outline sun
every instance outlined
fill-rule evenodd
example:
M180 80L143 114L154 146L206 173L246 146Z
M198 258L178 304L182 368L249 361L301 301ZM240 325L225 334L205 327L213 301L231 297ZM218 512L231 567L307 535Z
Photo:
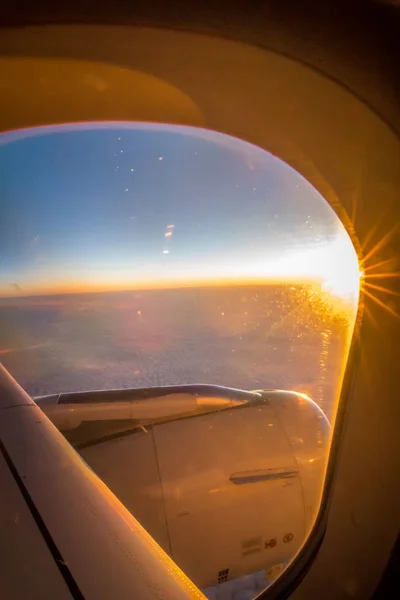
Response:
M360 285L363 275L362 271L354 267L352 268L347 267L345 268L331 271L330 273L323 277L321 286L323 290L329 292L330 294L339 298L351 300L358 297L360 289Z
M353 245L347 233L345 232L331 243L326 246L321 253L318 265L316 265L320 273L322 281L322 289L329 292L333 296L346 300L358 300L360 289L360 283L363 273L360 267L357 255Z
M359 301L360 282L363 275L354 246L344 227L333 239L312 248L293 251L272 264L264 265L264 272L267 277L276 277L288 280L303 280L320 283L322 290L334 298L351 302L353 304Z

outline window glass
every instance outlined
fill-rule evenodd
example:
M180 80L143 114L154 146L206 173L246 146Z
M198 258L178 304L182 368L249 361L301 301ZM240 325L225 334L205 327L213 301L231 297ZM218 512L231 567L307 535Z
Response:
M335 411L358 303L360 268L354 246L336 214L312 185L288 165L258 147L209 130L172 126L104 123L41 128L8 133L1 137L0 156L0 299L1 361L32 397L60 394L57 405L89 403L94 410L75 422L55 422L83 457L209 598L251 598L275 579L303 544L318 510ZM121 400L134 400L134 418L122 412ZM115 409L106 420L95 406L105 402ZM52 399L37 399L44 411ZM101 390L132 390L136 392L96 393ZM64 395L95 390L95 395Z

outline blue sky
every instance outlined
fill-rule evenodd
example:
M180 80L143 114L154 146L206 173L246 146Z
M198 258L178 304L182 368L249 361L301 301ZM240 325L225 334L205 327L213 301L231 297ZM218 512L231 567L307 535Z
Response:
M0 295L48 293L71 289L127 289L139 287L187 284L198 281L217 282L223 279L238 280L245 278L265 280L279 275L279 265L285 264L285 276L300 276L307 252L323 252L338 240L348 238L336 215L316 190L289 166L261 149L236 139L204 130L173 126L100 124L44 128L3 134L0 139ZM324 260L314 270L304 269L304 275L323 276Z

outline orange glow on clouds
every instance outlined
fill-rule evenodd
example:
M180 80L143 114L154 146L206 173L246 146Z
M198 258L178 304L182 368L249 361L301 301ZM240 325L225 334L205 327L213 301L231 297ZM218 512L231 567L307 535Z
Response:
M194 275L184 271L174 273L166 268L162 272L154 272L150 277L130 278L111 273L108 278L74 280L45 282L30 286L25 286L21 293L9 292L3 296L16 296L66 294L131 290L180 288L189 287L243 285L266 285L276 283L317 283L321 285L322 290L329 293L332 297L353 302L358 301L362 273L354 247L345 229L333 241L317 248L300 250L288 254L277 260L259 260L243 266L228 264L214 268L206 265L203 274ZM167 249L164 254L170 253Z

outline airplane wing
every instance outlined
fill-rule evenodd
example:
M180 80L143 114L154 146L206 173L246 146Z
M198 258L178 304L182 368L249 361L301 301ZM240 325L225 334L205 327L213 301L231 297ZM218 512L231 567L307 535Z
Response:
M46 598L141 599L159 597L174 599L205 598L201 593L82 459L44 413L0 365L0 477L1 499L0 521L2 534L0 538L1 560L0 564L1 596L10 600L25 597L33 600Z
M330 432L329 422L316 404L303 394L279 390L256 390L251 392L209 385L168 387L71 393L35 398L38 404L87 463L101 478L167 553L209 597L216 597L212 588L233 585L234 581L252 574L260 589L294 556L308 533L318 508Z

